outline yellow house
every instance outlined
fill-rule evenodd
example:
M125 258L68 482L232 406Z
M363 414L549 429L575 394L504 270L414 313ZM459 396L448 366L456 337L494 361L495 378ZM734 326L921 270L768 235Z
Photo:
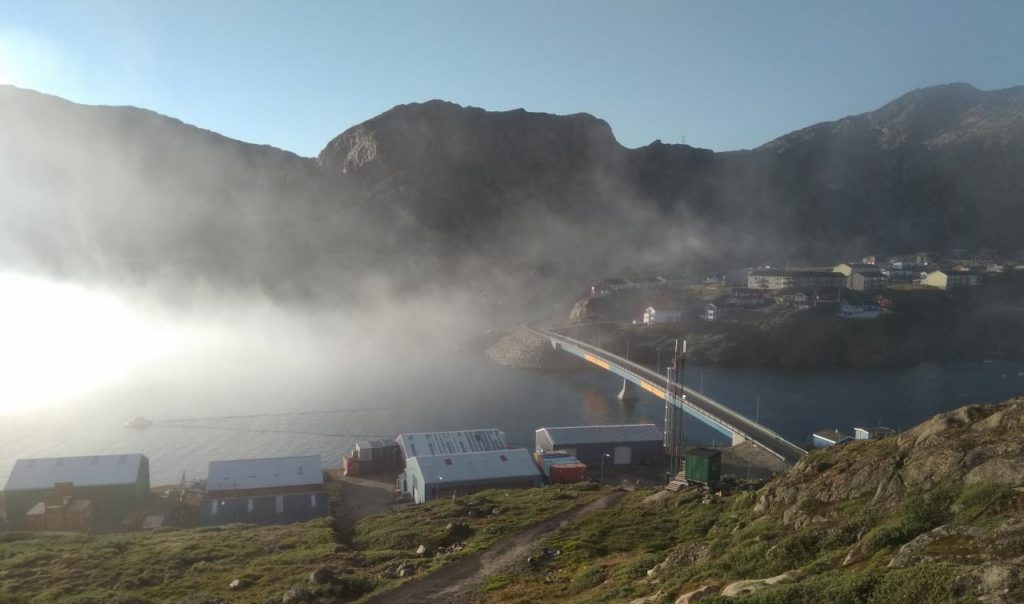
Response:
M872 264L858 263L842 263L844 264L839 264L833 267L832 271L836 273L840 273L847 277L849 277L854 272L858 270L878 270L877 266Z
M945 271L937 270L927 273L922 279L920 284L936 287L942 289L949 289L959 287L965 287L976 286L978 283L978 274L971 272Z

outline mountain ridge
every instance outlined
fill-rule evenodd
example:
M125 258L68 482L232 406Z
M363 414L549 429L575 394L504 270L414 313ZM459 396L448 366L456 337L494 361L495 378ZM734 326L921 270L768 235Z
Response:
M20 227L0 239L0 248L44 265L75 266L88 253L122 258L199 256L198 270L222 275L236 273L271 282L324 263L321 258L356 253L383 257L426 256L453 275L487 277L496 267L509 276L579 280L627 269L671 271L682 264L720 267L785 259L828 262L841 257L962 247L1016 250L1024 212L1024 86L985 92L963 83L914 90L873 111L808 126L749 150L719 152L657 141L635 149L620 145L608 123L585 112L565 116L516 110L493 112L439 100L398 105L333 137L313 159L269 146L242 142L141 108L79 105L33 91L0 86L0 119L12 126L0 144L7 222ZM249 261L253 250L293 257L263 266ZM55 237L54 227L75 237Z

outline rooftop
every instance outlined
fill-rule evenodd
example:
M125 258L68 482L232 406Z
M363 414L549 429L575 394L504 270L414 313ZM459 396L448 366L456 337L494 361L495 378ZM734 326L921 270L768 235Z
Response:
M225 491L315 485L323 484L321 457L311 456L211 461L208 468L207 491Z
M499 451L487 451L446 455L417 456L408 461L408 468L417 468L423 477L425 483L454 483L493 479L531 477L538 477L541 473L527 449L507 449Z
M625 424L621 425L602 425L558 427L545 427L536 431L546 433L553 446L615 442L622 442L663 441L663 433L653 424Z
M838 443L844 440L850 439L851 437L843 434L833 429L822 429L814 432L814 436L833 443Z
M395 438L405 458L427 455L453 454L503 450L507 449L504 433L497 429L475 429L469 430L430 432L418 433L404 433Z
M4 491L52 489L57 482L69 482L78 487L135 484L145 456L141 454L114 455L21 459L16 461L6 484Z
M707 458L710 458L721 455L720 451L713 449L698 447L699 448L694 448L687 451L685 455L691 456L695 456Z

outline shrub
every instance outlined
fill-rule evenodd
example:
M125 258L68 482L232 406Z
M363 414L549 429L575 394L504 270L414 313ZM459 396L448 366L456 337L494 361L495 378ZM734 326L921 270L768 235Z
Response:
M605 568L601 566L593 566L582 571L575 576L570 585L570 591L573 593L578 593L592 588L604 582L607 576L607 572Z
M937 602L950 603L967 602L976 600L965 596L957 583L957 568L949 564L926 564L919 566L887 573L872 593L868 602L872 604L919 604L923 602Z
M636 558L618 567L613 573L616 578L627 580L632 580L642 578L646 576L646 571L650 569L661 562L662 558L653 554L642 554Z
M1004 485L992 483L978 483L964 487L964 488L952 506L958 520L965 521L973 520L1012 497L1012 491Z

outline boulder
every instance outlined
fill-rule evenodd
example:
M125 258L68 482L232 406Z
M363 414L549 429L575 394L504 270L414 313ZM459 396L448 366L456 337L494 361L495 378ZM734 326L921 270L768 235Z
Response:
M721 590L721 595L725 597L735 597L755 592L767 586L791 582L797 580L803 575L799 570L792 570L776 576L764 579L744 580L734 582L727 585Z
M404 578L413 576L416 572L416 567L410 564L404 564L398 568L398 577Z
M692 604L708 597L719 593L722 587L718 585L704 585L695 590L682 594L675 600L675 604Z
M417 557L428 557L428 550L426 546L422 544L416 549L415 553Z
M312 594L308 591L304 589L288 589L283 595L281 600L283 604L308 602L312 600Z
M644 597L635 599L630 602L630 604L655 604L662 601L665 596L664 592L659 591L651 595Z
M312 572L309 577L309 583L316 585L321 585L333 583L335 579L335 574L333 570L325 567L320 567Z
M249 586L249 581L245 579L234 579L229 585L229 589L240 589Z

